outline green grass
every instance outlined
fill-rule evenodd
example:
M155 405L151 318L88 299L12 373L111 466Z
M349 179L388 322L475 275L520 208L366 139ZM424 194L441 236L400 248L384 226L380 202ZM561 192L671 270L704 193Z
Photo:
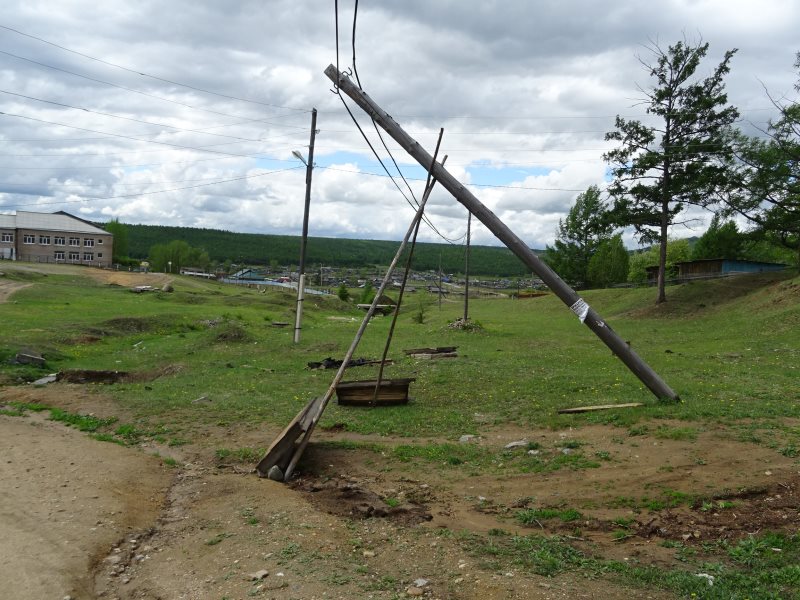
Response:
M659 403L610 351L552 295L530 300L471 300L471 317L483 326L480 331L462 332L447 327L463 311L458 302L428 309L424 324L413 323L414 303L401 313L389 356L396 360L384 377L415 377L408 405L366 409L329 405L319 425L361 434L403 436L403 443L337 441L314 444L315 449L372 451L378 460L420 464L423 469L458 468L470 473L542 473L563 469L613 468L611 452L570 439L556 445L531 443L537 455L478 444L442 442L497 426L561 429L601 423L619 428L610 439L621 451L625 445L680 442L690 444L706 431L772 449L777 457L797 458L800 453L800 430L792 420L800 417L796 393L800 315L800 278L785 273L703 282L668 288L668 303L655 307L653 289L598 290L581 295L683 399L680 403ZM109 397L109 414L125 414L124 422L52 409L51 417L106 441L130 445L149 438L171 446L202 442L206 428L230 425L281 430L309 400L326 392L334 372L308 370L305 363L345 354L363 314L334 298L307 297L301 344L293 345L291 328L273 328L273 321L293 322L294 295L280 290L267 293L176 277L174 293L136 294L74 275L44 275L19 271L10 263L6 277L33 283L0 307L3 335L0 345L0 387L32 381L51 371L71 369L125 370L137 376L128 383L86 386ZM654 586L684 598L793 598L800 587L798 537L760 534L710 554L688 546L679 550L687 571L665 570L590 557L571 546L568 538L506 535L495 529L493 535L463 537L464 546L498 569L514 566L547 576L578 569L592 576L614 577L633 586ZM685 505L714 511L730 508L721 500L664 489L646 491L649 495L609 500L605 506L645 511ZM390 319L374 319L355 355L377 358L384 348ZM458 345L458 358L445 361L413 361L401 352L407 347ZM219 460L255 463L263 454L262 448L239 447L234 439L215 451ZM558 407L644 401L642 408L559 416ZM570 508L521 510L518 519L571 521ZM22 349L41 352L47 362L46 370L8 362ZM48 408L6 402L0 413L13 416ZM375 378L376 368L362 367L347 371L347 379ZM613 534L623 540L634 521L619 522ZM397 580L376 580L374 589L397 590ZM700 571L716 576L713 588L694 575ZM300 549L287 546L279 558L290 561ZM219 544L228 534L219 534L206 543Z
M44 404L34 403L11 402L6 405L9 408L4 408L0 409L0 414L8 416L22 416L26 415L28 411L35 412L41 412L50 408Z
M527 525L537 524L537 522L552 519L557 519L565 523L576 521L584 518L580 512L574 509L541 508L539 509L527 509L516 512L516 519L521 523Z
M57 408L50 408L50 419L56 421L64 423L81 431L93 433L99 429L111 425L117 421L115 417L104 419L99 418L92 415L87 415L71 413Z
M220 461L231 461L246 463L253 463L259 461L263 456L267 449L252 448L248 447L234 449L222 448L215 450L215 456Z
M505 534L496 530L490 535L469 534L460 538L466 549L483 560L486 567L500 573L513 566L538 575L551 577L567 571L575 570L590 578L608 577L642 589L655 588L675 593L679 598L696 598L720 600L737 599L785 599L800 598L800 536L766 533L748 538L732 546L725 548L709 562L707 556L700 560L694 555L687 555L688 570L677 569L669 570L657 567L639 565L635 561L621 562L594 557L574 548L565 537L534 535L520 536ZM697 572L714 576L714 585L710 587L706 578L697 577ZM620 530L618 537L622 539L628 534Z
M233 536L234 534L227 533L223 532L216 535L206 540L205 544L209 546L214 546L219 544L226 539Z
M786 367L799 357L794 335L800 312L794 297L795 280L775 276L745 280L730 279L669 288L666 306L653 308L651 289L591 291L582 295L684 399L680 404L662 404L553 296L529 300L477 300L470 305L473 318L483 323L483 331L469 334L447 328L462 308L452 304L432 308L424 325L412 324L410 311L401 314L390 354L398 360L385 374L416 377L410 393L416 400L407 406L363 410L329 405L321 425L339 424L351 432L456 437L474 429L473 415L480 412L486 422L557 428L588 423L607 423L629 428L631 433L692 441L697 425L645 429L642 420L657 418L735 423L745 419L772 420L786 416L800 417L800 404L787 402L785 390L792 389L795 373ZM302 343L293 345L290 330L273 328L263 317L292 322L292 295L277 290L263 293L206 282L175 280L175 294L132 294L122 287L101 285L72 275L50 275L14 295L15 302L1 307L5 334L0 353L7 356L26 346L52 351L51 369L92 368L154 373L170 365L174 371L152 380L104 387L139 419L188 424L198 421L286 424L311 397L323 394L333 373L305 369L306 362L344 353L359 323L328 320L328 316L360 317L334 297L307 301ZM399 350L424 345L458 345L459 359L421 363L405 358ZM555 409L575 404L645 401L642 410L559 416ZM377 317L369 328L356 356L380 356L390 320ZM374 368L349 370L348 378L374 378ZM1 365L0 372L16 378L15 366ZM797 434L782 446L798 445ZM191 404L205 395L209 403Z

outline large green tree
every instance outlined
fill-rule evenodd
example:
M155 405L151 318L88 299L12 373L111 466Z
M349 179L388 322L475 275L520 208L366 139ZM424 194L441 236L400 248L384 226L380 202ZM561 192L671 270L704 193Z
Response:
M744 135L740 139L739 151L740 167L740 193L731 195L728 207L731 211L744 215L756 226L752 235L794 251L798 266L800 266L800 105L796 100L792 102L772 100L779 112L779 118L769 123L764 137L747 139ZM795 67L800 75L800 52L796 58ZM795 85L796 91L800 92L800 77Z
M128 260L129 252L129 248L128 227L115 218L105 225L105 229L114 236L113 243L112 259L114 263L121 263Z
M608 211L601 197L601 192L597 186L590 186L587 190L577 196L575 203L569 211L565 219L560 220L557 231L557 237L552 247L547 247L543 259L567 282L578 287L585 286L590 282L588 272L590 260L602 242L610 238L614 229L608 218Z
M708 43L693 44L680 41L664 50L656 44L651 47L654 62L645 65L654 81L652 87L646 91L643 100L647 112L657 124L651 125L617 116L615 123L616 130L607 134L605 139L619 142L620 146L606 154L604 158L610 165L614 179L608 191L614 200L613 211L619 224L634 227L641 243L658 243L660 247L657 303L665 301L666 260L668 231L688 206L708 207L731 185L730 173L733 162L733 123L738 117L738 111L727 103L724 81L735 50L730 50L709 76L703 79L694 76L708 50Z
M692 249L692 260L707 259L738 259L743 258L746 236L740 232L735 222L731 220L723 222L719 215L715 214L708 229L697 241Z
M208 254L201 249L191 247L188 243L182 240L174 240L166 244L158 244L153 246L150 250L149 257L152 270L165 272L178 273L183 267L187 267L205 269L209 266L210 260Z
M588 270L589 283L594 287L606 287L627 281L629 266L629 255L623 243L621 234L618 234L602 242L590 260Z

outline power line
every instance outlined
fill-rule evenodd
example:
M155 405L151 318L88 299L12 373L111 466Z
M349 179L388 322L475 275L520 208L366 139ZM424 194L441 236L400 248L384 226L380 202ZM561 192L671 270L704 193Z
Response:
M200 129L187 129L176 126L161 123L153 122L95 110L87 108L35 97L0 89L0 93L16 97L40 102L65 108L82 111L93 114L154 126L167 128L182 132L199 133L210 136L221 137L251 142L259 142L261 140L208 132ZM221 126L214 126L210 128L216 128Z
M81 170L98 169L135 169L151 167L159 167L177 165L192 165L207 162L223 160L229 160L233 158L239 158L239 155L233 155L186 161L173 161L158 163L132 164L98 165L81 166L76 165L62 166L47 166L37 167L24 165L22 166L8 166L0 165L0 169L13 170L73 170L77 171ZM271 162L295 162L292 160L275 158L256 155L246 155L247 158Z
M21 157L32 158L55 157L68 157L66 158L97 156L114 156L130 154L139 154L164 152L167 150L134 150L115 152L104 152L90 153L86 152L45 154L41 153L30 154L6 153L0 153L0 157ZM220 143L193 147L199 149L241 144L243 142L224 142ZM282 134L265 138L258 141L265 141L296 134L292 133ZM257 155L250 155L256 158L262 158ZM102 140L107 138L97 138Z
M356 119L336 85L335 90L351 119L374 155L406 201L413 208L419 205L414 193L382 136L375 121L371 119L374 128L384 148L387 152L395 168L411 194L413 203L409 200L383 162ZM356 60L355 39L357 23L358 0L355 0L352 35L353 65L354 73L360 89L361 85L355 64ZM447 242L453 244L460 239L449 239L437 229L426 215L422 214L421 219L440 237ZM339 73L338 68L338 0L335 0L337 59L337 74Z
M59 184L53 187L64 188L75 188L121 186L145 186L157 184L164 185L199 181L204 182L219 183L219 181L213 181L207 178L166 181L146 181L131 183L120 182L102 183L68 184ZM584 192L584 189L561 188L551 187L540 187L513 185L472 183L468 186L533 191L553 191ZM387 178L386 174L364 171L355 171L328 166L322 166L315 164L315 168L356 175ZM0 182L0 188L9 186L22 187L38 185L32 183ZM412 181L426 181L425 179L408 177ZM294 162L286 159L284 162ZM48 185L44 183L39 185ZM283 170L273 171L280 172Z
M545 115L529 116L514 114L516 115L501 115L497 114L491 115L411 115L398 113L393 116L406 119L437 120L437 121L448 120L566 120L570 119L581 120L606 119L615 119L619 117L626 119L636 119L651 118L650 113L632 114L628 115L624 114L571 115ZM740 111L740 114L747 114L753 112L775 112L774 107L765 107L761 108L752 108ZM687 111L679 114L693 114Z
M296 111L301 112L311 112L307 109L264 102L216 92L160 77L126 67L83 53L65 47L37 36L23 32L13 28L0 24L0 28L10 31L22 36L30 38L68 52L136 75L145 77L166 83L225 98L259 105Z
M305 168L300 165L278 170L253 175L249 175L189 186L160 190L104 197L96 197L88 196L84 198L76 200L67 200L49 203L36 203L12 205L4 205L4 208L15 208L27 206L33 206L82 202L89 200L106 200L132 198L147 195L171 192L210 186L237 181L255 178L282 172Z
M264 119L257 119L247 118L241 115L236 115L196 106L184 103L173 99L124 86L58 67L14 54L6 51L0 50L0 54L2 54L23 61L88 80L138 94L147 97L174 104L192 109L228 117L240 119L246 119L250 122L260 122ZM279 118L285 116L293 116L298 113L294 112L283 115L276 115L269 118Z
M518 186L514 185L489 184L470 183L464 185L469 186L495 188L502 188L515 190L542 191L557 191L580 192L584 192L586 189L559 188L545 187ZM353 171L334 167L317 165L316 168L346 173L356 175L362 175L385 178L392 176L379 173L374 173L366 171ZM419 178L407 177L412 181L426 181L422 178Z
M17 114L0 111L0 115L3 115L46 124L60 126L82 131L113 137L152 144L161 145L179 149L218 154L226 156L249 158L257 158L252 155L218 151L205 148L188 146L160 141L143 139L135 137L90 129L36 118Z

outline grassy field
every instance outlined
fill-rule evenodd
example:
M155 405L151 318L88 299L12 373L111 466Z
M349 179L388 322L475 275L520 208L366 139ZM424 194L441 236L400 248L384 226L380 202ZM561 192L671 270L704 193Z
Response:
M415 377L410 405L376 410L353 410L331 403L321 423L322 428L408 439L385 454L387 460L470 469L473 474L489 473L501 461L515 473L594 468L610 458L608 451L583 452L579 440L558 448L554 460L500 454L484 447L458 444L458 438L496 425L557 431L610 424L627 440L639 437L690 443L709 428L724 427L727 436L795 458L800 454L800 374L800 276L773 274L701 282L668 289L669 302L655 307L653 289L592 291L583 296L682 397L678 404L659 403L607 348L555 298L473 300L470 304L475 330L464 331L448 327L464 311L459 303L428 306L423 324L415 322L420 300L411 297L399 320L385 377ZM293 295L282 291L257 291L184 278L174 280L175 291L132 294L128 289L72 274L45 274L7 269L5 279L36 284L19 291L1 308L0 383L7 386L31 381L47 373L72 369L109 369L132 373L124 383L92 387L111 397L125 421L78 419L71 423L103 439L125 443L151 436L174 445L200 443L207 428L247 424L280 430L310 398L323 394L335 372L306 369L306 362L343 356L364 314L335 298L307 298L302 343L292 344ZM462 543L490 563L525 565L535 573L573 569L620 576L643 585L658 585L682 595L721 598L789 597L800 583L800 571L791 566L800 552L798 536L758 537L752 543L716 549L728 558L728 584L708 592L685 574L642 566L634 570L571 550L562 538L506 535L500 530L488 536L464 535ZM355 356L377 358L384 349L390 318L375 318ZM404 348L457 345L458 360L413 361L402 354ZM558 416L559 407L644 401L642 409ZM520 523L583 518L575 507L519 511ZM263 448L244 447L232 441L217 450L218 457L256 462ZM328 442L333 450L371 452L381 457L382 448L369 442ZM24 349L44 355L46 367L11 364L10 359ZM371 366L349 369L346 379L371 379L377 372ZM759 573L774 567L780 578L767 582ZM624 519L614 533L623 541L627 536ZM70 423L70 415L56 412L53 417ZM767 548L783 548L783 554L763 552Z
M414 323L415 297L400 317L389 355L397 360L385 376L415 377L413 406L376 411L343 410L331 405L323 424L338 423L353 432L457 437L475 428L475 412L485 416L484 422L507 422L556 428L583 422L610 422L628 427L640 419L657 417L755 423L800 415L797 386L800 351L797 334L800 317L800 280L783 275L719 280L672 288L668 304L653 307L651 289L586 292L585 298L682 397L680 405L659 404L632 374L555 298L471 301L471 317L481 328L467 333L447 326L463 312L457 302L428 308L424 324ZM69 369L113 369L144 373L169 372L169 376L107 388L119 402L146 422L231 421L284 424L311 398L324 392L333 373L307 370L306 362L344 355L363 314L335 298L308 298L301 344L292 344L293 296L283 291L262 292L178 278L173 293L132 294L127 288L99 284L87 278L10 271L5 277L39 284L16 293L15 301L3 306L2 375L7 383L28 380L45 372ZM646 401L645 410L561 417L554 412L562 406ZM374 319L355 356L379 357L385 344L390 318ZM459 360L413 362L401 353L405 347L458 345ZM45 369L7 364L21 348L41 352L48 361ZM370 378L377 372L369 366L348 371L348 378ZM199 410L192 401L204 396L214 400ZM273 322L291 323L282 329Z

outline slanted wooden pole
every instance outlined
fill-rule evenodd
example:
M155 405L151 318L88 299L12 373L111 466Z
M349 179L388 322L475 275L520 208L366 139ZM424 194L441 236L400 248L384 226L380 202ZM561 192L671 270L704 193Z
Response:
M591 329L623 362L659 400L676 401L680 398L660 377L653 369L638 356L588 304L551 269L515 234L462 184L441 165L434 162L432 169L433 177L478 219L527 266L540 277L549 288L577 315L581 322ZM426 169L432 164L432 157L419 143L406 133L394 119L361 90L343 73L339 73L332 64L324 72L338 88L355 102L402 147Z
M398 249L396 254L388 268L372 302L349 348L346 353L340 366L325 394L315 406L309 409L315 411L308 421L307 428L299 444L294 452L283 476L283 481L289 481L294 470L308 443L313 432L327 405L335 392L337 386L341 380L364 333L369 322L373 316L381 296L384 292L388 284L400 258L407 245L410 238L422 217L427 200L433 188L434 181L429 174L429 181L426 192L421 201L413 219ZM430 159L429 165L434 161Z
M422 219L418 219L414 230L401 285L395 307L379 369L373 396L372 403L377 404L380 389L385 365L402 303L411 267L419 229ZM435 185L435 180L431 180L430 172L429 174L422 200L422 206L426 203ZM433 158L433 162L435 162L439 149L444 130L441 128ZM443 165L447 159L447 155L442 160Z

